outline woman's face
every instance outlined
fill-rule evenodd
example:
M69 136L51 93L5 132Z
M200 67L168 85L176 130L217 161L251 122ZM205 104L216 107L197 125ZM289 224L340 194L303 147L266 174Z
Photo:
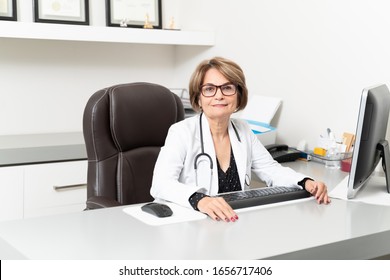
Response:
M237 107L238 102L237 97L238 99L237 89L234 95L229 96L223 95L220 88L218 88L215 95L211 97L206 97L202 94L200 94L199 103L204 113L208 118L213 119L229 119L232 113L234 113ZM206 73L202 85L213 85L217 86L226 85L230 84L230 81L225 78L217 69L211 68ZM233 87L235 85L230 85Z

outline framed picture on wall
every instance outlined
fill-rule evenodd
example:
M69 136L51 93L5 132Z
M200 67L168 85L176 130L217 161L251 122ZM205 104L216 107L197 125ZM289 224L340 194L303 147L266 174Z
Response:
M106 12L107 26L126 27L145 28L149 28L162 29L162 15L161 0L106 0Z
M0 20L7 20L16 21L17 19L17 15L16 0L0 0Z
M34 22L52 23L73 24L85 25L89 25L89 0L34 0Z

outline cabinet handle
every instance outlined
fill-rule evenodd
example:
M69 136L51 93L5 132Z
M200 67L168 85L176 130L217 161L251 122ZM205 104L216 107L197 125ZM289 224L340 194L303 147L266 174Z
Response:
M77 188L86 187L86 183L84 184L77 184L69 185L57 186L53 186L53 189L57 191L59 190L63 190L68 189Z

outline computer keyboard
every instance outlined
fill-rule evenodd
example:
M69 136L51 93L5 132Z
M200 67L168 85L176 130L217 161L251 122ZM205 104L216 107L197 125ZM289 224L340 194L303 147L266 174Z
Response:
M263 187L265 188L252 189L241 191L227 193L223 193L216 195L219 197L223 197L225 200L233 209L237 209L255 206L268 204L298 199L310 197L310 193L298 187Z

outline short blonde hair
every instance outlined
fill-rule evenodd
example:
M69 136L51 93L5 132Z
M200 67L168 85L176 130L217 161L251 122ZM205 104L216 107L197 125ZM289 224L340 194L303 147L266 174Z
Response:
M201 93L201 87L203 84L205 75L208 70L213 68L217 70L230 82L237 86L238 94L238 102L237 111L243 110L246 106L248 101L248 90L246 86L245 80L245 76L240 66L234 62L228 59L220 57L214 57L214 58L207 60L202 61L197 67L191 77L189 85L189 91L190 101L193 108L197 112L201 111L199 104L199 100Z

